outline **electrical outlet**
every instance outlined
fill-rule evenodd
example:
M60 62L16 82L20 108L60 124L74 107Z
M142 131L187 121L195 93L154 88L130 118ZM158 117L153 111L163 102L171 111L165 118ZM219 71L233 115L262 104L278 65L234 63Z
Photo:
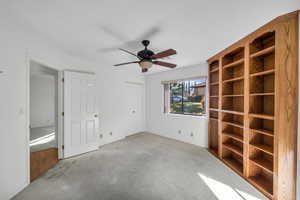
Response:
M112 132L109 133L112 137L113 133Z
M181 134L181 130L178 130L178 134Z

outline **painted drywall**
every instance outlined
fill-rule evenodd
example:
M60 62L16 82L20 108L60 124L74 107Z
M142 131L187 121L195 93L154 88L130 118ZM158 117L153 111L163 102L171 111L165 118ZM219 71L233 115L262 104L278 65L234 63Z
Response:
M46 75L31 75L30 80L30 127L33 128L39 127L54 126L55 124L55 78L54 76Z
M164 112L164 105L163 86L161 83L161 81L173 80L196 77L197 76L207 76L207 63L200 63L200 64L167 72L163 72L149 75L146 78L146 128L149 132L174 139L203 147L207 147L207 129L208 125L207 116L190 116L186 115L166 114ZM180 129L181 133L178 133Z
M10 7L15 14L22 18L24 23L32 26L42 34L54 40L74 55L91 59L98 59L102 61L102 56L108 58L123 53L112 50L122 48L136 52L142 49L141 40L150 39L151 43L149 48L157 52L171 47L179 51L178 55L174 56L171 61L182 66L193 64L204 61L209 57L223 49L279 15L299 9L299 0L253 0L249 1L233 0L222 1L216 0L191 0L187 1L177 0L151 0L151 3L137 0L123 1L115 0L93 1L78 1L64 0L60 1L46 0L41 1L11 0L1 0L1 7ZM124 59L109 59L110 66L119 62L132 61L124 57ZM169 70L155 65L150 71L150 73L154 71ZM133 66L122 66L127 69ZM145 8L152 12L145 12Z
M97 82L99 105L100 132L102 136L100 140L100 145L102 145L124 138L131 130L135 130L135 132L141 132L145 130L145 123L142 119L142 126L140 123L134 116L132 119L132 110L136 109L136 107L129 103L132 98L137 99L144 101L144 78L140 72L119 68L114 68L108 65L97 68ZM129 85L133 84L138 84L141 90L132 91L129 86ZM145 113L144 109L138 111L137 115L142 115L144 120ZM144 106L144 102L140 103Z
M129 69L113 69L104 58L101 63L95 63L80 59L67 54L62 50L56 46L56 44L47 38L43 37L29 26L25 26L22 22L11 20L9 11L5 9L1 9L0 16L0 26L1 30L0 39L0 71L4 71L0 75L0 89L1 93L0 104L0 125L1 129L0 140L0 156L1 160L0 171L0 199L5 200L9 199L29 184L28 152L28 148L27 144L28 140L29 114L29 83L29 70L28 66L30 58L58 70L71 69L71 70L92 71L96 73L98 98L99 105L100 125L99 135L103 133L103 138L98 140L100 145L111 142L125 137L126 133L125 128L132 129L136 126L140 127L140 124L132 123L128 113L126 94L127 93L126 82L130 81L137 82L144 86L144 78L135 68ZM130 93L138 98L142 98L143 92ZM145 127L141 127L142 132ZM113 135L109 134L112 131Z

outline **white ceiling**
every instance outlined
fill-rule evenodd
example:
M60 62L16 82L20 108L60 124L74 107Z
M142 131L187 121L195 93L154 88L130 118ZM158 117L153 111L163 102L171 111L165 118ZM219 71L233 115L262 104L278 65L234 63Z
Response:
M135 52L143 48L139 43L141 39L150 39L151 43L149 48L158 51L173 47L179 54L165 61L176 63L180 67L188 66L204 62L208 58L275 17L300 8L300 0L228 0L224 1L218 0L154 0L150 1L138 0L39 0L0 0L1 9L9 9L10 17L23 23L45 37L51 42L54 43L69 54L77 57L95 62L100 62L104 59L111 65L136 59L131 56L110 48L122 47ZM152 71L162 71L163 67L155 67Z

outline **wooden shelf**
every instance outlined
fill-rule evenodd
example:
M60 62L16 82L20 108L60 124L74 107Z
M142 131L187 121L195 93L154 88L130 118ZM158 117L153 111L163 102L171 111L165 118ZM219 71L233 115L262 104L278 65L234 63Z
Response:
M224 65L223 68L224 69L232 67L234 67L243 63L244 61L243 57L242 59L238 60L228 64Z
M234 170L241 175L243 174L243 165L236 160L232 158L223 158L224 163L225 163Z
M250 128L251 131L262 134L273 137L274 135L274 133L270 131L262 129L256 129Z
M218 72L219 70L219 68L216 68L212 70L211 69L210 73Z
M221 110L214 108L209 108L210 111L214 111L219 112Z
M261 144L249 144L255 148L260 150L271 155L273 155L274 151L273 153L273 147L267 146L269 145Z
M219 82L212 82L214 83L210 83L210 86L219 85Z
M250 93L250 96L273 96L276 94L273 92L270 92L266 93Z
M244 113L243 112L228 110L219 110L222 112L233 114L240 115L244 115Z
M209 120L219 121L217 120L219 119L212 117L210 117Z
M276 118L272 115L262 114L249 113L250 118L251 117L254 117L264 119L273 120Z
M223 83L228 83L238 81L240 81L244 79L244 76L240 76L242 77L231 78L233 79L224 80Z
M275 51L275 46L270 46L272 47L269 47L257 52L250 55L251 58L253 58L264 55L271 53Z
M221 121L225 124L226 124L240 128L244 128L243 124L241 124L237 122Z
M212 95L214 96L210 96L210 98L218 98L220 96L216 95Z
M261 71L263 72L258 72L251 74L250 73L250 77L261 76L265 75L274 74L275 72L275 70L273 69L269 69L271 70Z
M270 173L273 173L273 164L272 162L262 158L254 158L249 160L254 163L256 165L264 169Z
M262 192L270 198L273 199L273 183L268 180L264 177L260 175L256 175L258 176L252 176L247 179L256 187L261 190L262 190Z
M231 95L225 95L221 96L226 98L227 97L244 97L244 95L242 94L233 94Z
M243 156L243 149L238 146L231 143L223 143L223 147L224 147L229 150L237 154L238 155Z
M226 136L234 139L242 143L243 143L243 136L233 133L225 132L221 133Z

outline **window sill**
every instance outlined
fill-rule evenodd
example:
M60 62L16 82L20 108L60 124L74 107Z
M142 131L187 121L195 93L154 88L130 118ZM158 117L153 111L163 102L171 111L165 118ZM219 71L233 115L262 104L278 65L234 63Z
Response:
M169 113L164 113L164 115L172 117L184 117L191 118L204 119L208 119L208 118L207 114L201 115L193 115L183 114Z

